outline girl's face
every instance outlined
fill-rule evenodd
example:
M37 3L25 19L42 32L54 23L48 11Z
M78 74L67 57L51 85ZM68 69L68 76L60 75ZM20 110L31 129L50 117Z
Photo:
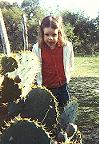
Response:
M50 27L46 27L43 29L44 33L44 42L50 47L48 48L54 49L58 40L58 29L53 29Z

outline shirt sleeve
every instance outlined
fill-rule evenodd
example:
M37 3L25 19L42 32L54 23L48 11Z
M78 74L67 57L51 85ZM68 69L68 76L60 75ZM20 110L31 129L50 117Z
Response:
M40 64L39 71L35 79L36 83L36 84L41 85L42 85L42 69L41 71L42 67L41 69L42 62L41 55L41 50L38 46L38 43L37 43L33 45L32 52L34 52L37 57L38 57Z
M34 52L38 57L38 43L37 43L33 45L32 52Z
M74 55L73 46L71 42L70 45L70 50L71 48L70 55L70 62L69 60L70 66L70 70L71 72L74 68Z

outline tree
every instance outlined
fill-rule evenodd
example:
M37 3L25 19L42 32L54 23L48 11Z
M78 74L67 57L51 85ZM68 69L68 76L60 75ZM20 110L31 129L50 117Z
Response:
M97 32L97 36L98 38L97 39L96 50L99 54L99 11L98 13L98 17L97 15L96 19L94 23L96 24Z
M78 17L75 13L75 16L73 12L73 14L69 12L65 11L67 12L62 13L62 16L64 25L65 33L70 41L72 41L74 49L74 52L77 53L79 52L77 51L82 52L78 50L81 45L82 40L81 42L79 35L78 37L74 32L75 26L76 20L77 22Z
M33 44L36 43L37 39L38 33L39 20L41 20L43 16L44 18L44 13L40 7L35 3L37 5L33 5L33 7L29 9L27 5L25 5L25 9L23 9L19 6L18 5L17 3L13 3L12 5L5 2L6 3L0 3L0 6L2 6L2 10L4 19L6 26L7 31L9 40L10 41L11 49L11 50L15 51L13 50L19 50L23 49L23 40L22 23L22 17L25 12L27 19L27 24L26 22L28 34L29 48L30 49L31 49ZM32 14L31 11L28 10L32 10L34 12ZM35 13L33 10L33 9L35 9ZM29 3L30 5L30 0ZM36 7L37 9L34 8ZM26 12L24 11L27 10ZM8 6L9 4L9 8ZM29 13L26 13L27 12ZM29 14L31 15L28 15Z
M96 49L96 44L99 39L98 37L98 33L95 21L93 20L89 20L88 16L86 19L83 14L76 13L64 12L63 15L63 19L65 24L68 23L70 23L73 28L74 28L73 31L74 35L73 33L74 37L73 38L74 42L76 39L76 42L78 45L77 44L75 48L75 41L74 43L74 47L77 51L79 53L90 54L94 54Z
M12 6L9 2L5 1L1 1L0 3L0 7L1 9L5 8L8 9L12 7Z
M37 42L38 30L39 25L39 21L44 17L44 11L40 8L39 1L40 0L24 0L21 6L21 7L26 14L27 16L27 21L28 35L29 45L29 49L31 49L33 44Z
M7 8L5 7L2 8L2 12L3 14L4 20L6 27L8 35L9 41L10 41L11 49L13 50L17 50L22 48L23 47L22 36L22 25L21 23L22 19L22 15L23 13L21 9L16 5L11 5L10 7L10 4L8 9L8 5Z
M29 19L30 18L32 17L30 16L36 16L36 15L38 8L39 4L39 0L24 0L21 5L21 7L23 10L23 12L24 10L27 15Z

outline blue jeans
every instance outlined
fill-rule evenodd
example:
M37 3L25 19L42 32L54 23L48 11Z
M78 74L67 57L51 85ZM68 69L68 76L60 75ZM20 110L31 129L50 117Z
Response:
M59 106L63 106L66 105L70 98L70 95L68 91L68 87L66 83L62 86L57 88L52 88L48 90L51 90L52 93L56 98L58 100Z

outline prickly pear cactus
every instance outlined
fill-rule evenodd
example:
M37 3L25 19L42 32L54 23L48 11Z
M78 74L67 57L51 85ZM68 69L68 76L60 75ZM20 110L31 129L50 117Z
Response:
M9 78L8 77L4 75L4 76L1 77L0 92L0 131L2 131L2 126L6 125L5 124L4 121L8 121L9 120L15 116L18 115L18 111L19 107L14 107L18 105L16 103L17 99L19 99L21 94L21 90L18 85L18 84L15 83L13 79Z
M82 141L82 135L80 131L78 129L77 131L72 138L68 144L83 144Z
M31 121L28 119L22 119L20 120L14 120L12 124L10 123L6 124L10 127L6 128L6 129L3 133L1 137L1 142L0 144L50 144L50 140L48 136L49 136L47 132L45 131L44 127L36 122L32 121Z
M18 85L14 82L14 80L8 77L7 74L9 72L11 72L18 68L18 66L17 62L13 57L9 57L5 55L3 55L0 62L0 105L2 105L2 103L8 103L16 100L21 94L21 90Z
M35 77L38 72L40 68L40 63L37 57L33 52L29 51L24 51L20 52L16 54L11 54L10 57L4 56L2 57L0 65L0 74L3 75L7 75L10 79L11 77L14 81L14 79L18 79L16 81L20 79L19 86L21 89L22 87L22 96L26 96L26 95L31 89L32 83L35 82ZM19 77L19 79L15 78L18 77Z
M0 107L0 119L2 119L4 115L6 115L8 112L7 105L1 104Z
M2 56L1 63L1 68L0 73L3 75L7 73L7 72L11 72L18 68L18 65L16 60L12 57L4 56L3 58Z
M19 86L20 86L21 89L22 87L22 93L21 97L22 97L26 96L31 89L32 84L35 82L35 77L36 75L39 71L40 67L40 63L37 57L33 52L29 51L23 51L19 53L15 55L14 54L14 58L17 60L18 64L18 68L15 71L11 72L8 73L8 76L14 79L15 79L16 76L18 76L20 80Z
M44 87L35 86L35 84L32 88L33 83L35 83L35 78L40 69L40 63L38 59L34 53L29 51L24 51L13 55L9 57L5 56L2 58L0 66L0 98L0 118L5 116L3 114L7 115L11 115L15 117L16 115L20 114L21 118L21 120L15 120L15 123L10 125L10 127L1 132L3 132L0 144L21 144L25 143L34 144L44 144L50 143L48 137L45 133L46 131L50 134L49 135L54 141L57 140L57 134L62 132L61 131L66 134L67 127L69 123L75 123L75 118L76 120L78 106L77 99L73 98L70 100L68 104L64 107L64 111L60 116L60 112L58 108L58 104L57 101L50 91L48 90ZM75 142L74 140L77 140L77 133L75 133L72 140L72 144L76 144ZM31 121L29 121L29 119L37 121L36 125ZM37 125L37 124L41 124L39 129ZM43 127L44 125L45 129L43 131ZM68 139L68 134L67 136L67 141ZM81 144L82 143L77 143L77 144ZM21 139L19 138L21 135ZM6 120L5 118L2 119ZM27 118L28 120L25 119ZM1 129L1 124L0 127ZM66 139L65 142L66 144Z
M21 89L19 88L18 84L15 83L14 80L6 76L5 75L1 85L0 92L0 104L5 103L7 103L12 102L16 100L20 97L21 93Z
M37 58L33 52L27 51L23 52L25 51L14 54L10 54L10 57L3 55L0 62L0 105L1 109L0 113L0 117L4 118L5 121L9 114L14 115L18 114L20 109L19 104L17 107L17 103L16 103L18 99L22 99L20 98L26 96L26 95L31 89L32 84L34 81L34 80L39 68L39 64L40 64ZM4 109L4 105L6 106ZM3 114L3 110L5 110L4 112ZM5 113L6 111L6 115ZM1 128L1 124L0 126Z
M8 77L4 75L5 76L0 77L3 79L1 79L2 81L0 87L0 129L2 129L2 124L4 124L3 121L6 120L6 121L13 117L14 116L18 114L18 107L16 110L16 107L15 107L17 99L19 99L21 94L21 90L18 85L18 84L15 83L13 79L9 78ZM14 112L14 115L11 114L13 114ZM11 110L11 113L10 112Z
M22 99L23 107L23 109L21 109L20 116L23 117L27 118L31 118L35 120L37 120L43 124L47 129L49 131L53 133L53 131L57 125L58 121L59 113L57 108L58 104L55 98L50 91L45 88L46 87L34 86L30 92L29 92L24 101L24 104ZM21 102L22 101L18 102L21 103Z

